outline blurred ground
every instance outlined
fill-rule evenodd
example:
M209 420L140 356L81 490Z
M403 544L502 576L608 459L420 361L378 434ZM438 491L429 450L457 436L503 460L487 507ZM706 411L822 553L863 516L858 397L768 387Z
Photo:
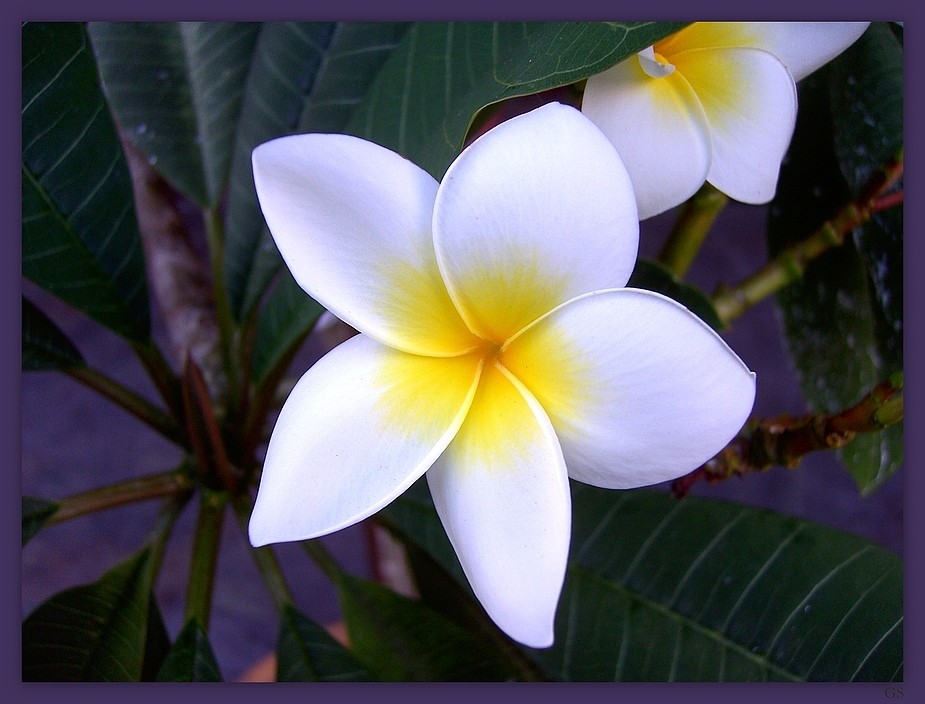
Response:
M121 479L140 476L174 467L180 455L173 446L114 406L60 374L31 372L22 379L22 494L54 500ZM714 486L696 484L693 494L718 497L779 510L866 537L898 553L903 549L903 480L901 471L870 497L861 499L852 480L831 455L811 455L797 471L780 469ZM62 589L96 580L103 572L138 549L150 529L158 506L155 502L74 520L41 532L22 551L22 612L25 616L42 601ZM223 538L210 637L225 678L236 678L275 647L278 621L246 546L246 535L229 514ZM725 339L758 376L757 414L766 416L806 412L785 353L772 301L765 301L737 322ZM763 264L764 209L730 204L688 278L710 292L717 281L737 282ZM24 283L25 294L50 315L78 346L89 363L132 388L153 397L153 390L125 344L82 317ZM297 607L321 624L334 621L340 616L332 587L298 547L280 545L279 556L296 595ZM195 515L192 504L185 510L166 555L157 596L170 634L175 637L181 625L188 558ZM355 574L373 576L367 531L359 525L324 539L341 564ZM641 253L650 257L657 252L670 216L643 223ZM300 372L310 363L317 351L310 344L292 367Z

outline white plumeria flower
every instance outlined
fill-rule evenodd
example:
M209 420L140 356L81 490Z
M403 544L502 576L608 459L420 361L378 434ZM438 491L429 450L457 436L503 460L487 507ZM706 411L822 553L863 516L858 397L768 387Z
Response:
M746 421L754 400L754 375L712 330L680 304L652 292L623 288L635 264L639 226L632 186L617 153L601 132L575 109L551 103L495 127L464 150L438 184L429 174L386 148L350 136L313 134L280 138L257 147L253 156L256 186L267 223L294 277L307 292L360 333L332 350L305 373L286 401L272 435L249 531L253 545L315 538L361 521L393 501L425 472L436 508L473 589L491 618L514 639L534 647L549 646L569 548L571 513L568 477L602 487L630 488L668 480L691 471L718 452Z
M844 51L862 35L869 23L825 22L703 22L692 24L616 66L587 80L581 111L597 124L616 146L630 174L637 196L640 219L647 219L688 200L706 181L735 200L751 204L767 203L774 197L781 163L792 137L797 113L796 83Z

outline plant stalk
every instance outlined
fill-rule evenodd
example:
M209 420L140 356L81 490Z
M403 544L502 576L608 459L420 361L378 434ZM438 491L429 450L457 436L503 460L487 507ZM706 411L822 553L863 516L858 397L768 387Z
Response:
M830 249L841 245L851 231L867 222L873 214L889 207L902 203L902 197L885 193L901 178L903 171L903 152L899 151L897 156L876 173L865 186L860 197L842 207L834 217L826 222L807 238L784 250L757 272L733 287L721 286L713 296L713 305L721 320L727 325L757 303L803 277L808 264Z
M192 557L187 588L184 623L196 618L204 630L208 631L215 574L228 494L203 488L192 553Z
M767 470L774 466L796 468L809 452L842 448L851 442L858 433L876 432L901 421L903 417L903 372L897 372L876 386L855 405L836 414L812 414L796 419L785 416L753 422L718 455L693 472L675 481L672 487L674 495L684 497L693 484L701 480L714 483L736 476Z
M684 206L658 257L658 261L671 271L678 280L682 279L692 264L717 218L728 202L728 197L710 184L706 182L701 188Z
M166 548L166 544L176 520L189 497L189 493L172 497L165 501L162 506L154 526L147 539L147 545L151 551L149 560L146 569L148 573L148 581L153 583L154 577L158 572Z
M188 469L184 464L180 468L163 473L112 484L71 496L60 501L58 509L48 520L48 525L60 523L85 515L141 501L162 497L179 497L188 496L195 486Z
M155 345L149 342L145 345L132 344L133 350L160 394L169 411L180 425L180 420L184 417L182 395L178 377Z
M215 299L216 313L220 335L220 345L222 362L228 384L229 399L228 408L236 409L240 401L239 373L234 361L233 349L236 337L236 327L229 300L225 283L224 250L224 233L220 210L216 207L211 207L204 213L204 217L212 271L212 282Z
M97 370L86 366L74 366L62 370L69 376L95 391L119 406L174 443L183 447L187 446L187 438L175 418L168 415L141 396L118 383Z
M251 552L272 600L278 611L282 612L284 608L293 604L293 598L284 576L280 565L271 547L266 546L257 548L251 548ZM248 525L252 508L250 496L246 492L232 497L232 506L245 538L249 545L248 530Z

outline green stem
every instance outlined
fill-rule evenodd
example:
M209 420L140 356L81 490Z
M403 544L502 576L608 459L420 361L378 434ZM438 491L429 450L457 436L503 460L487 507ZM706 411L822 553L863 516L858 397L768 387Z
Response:
M299 544L303 549L314 561L325 574L332 583L336 583L340 581L344 573L341 568L320 541L320 540L311 540L303 541Z
M285 607L293 605L293 598L285 579L278 561L271 547L252 548L251 552L272 600L278 611L282 611ZM239 523L245 536L245 540L250 541L247 537L248 525L252 508L249 495L245 493L235 496L232 500L232 506Z
M171 417L139 395L111 379L99 371L86 366L75 366L63 370L66 374L107 398L173 442L184 447L188 444L185 435L175 418Z
M727 325L760 301L776 293L792 283L801 279L808 265L826 251L843 244L848 233L854 228L864 223L869 217L869 212L858 208L853 202L842 209L836 217L826 223L806 239L783 251L758 271L733 287L720 286L713 298L713 305L721 320Z
M132 345L133 349L161 396L170 412L178 421L183 418L183 402L179 379L163 356L158 348L153 343L149 342L143 345L137 343Z
M190 494L176 496L164 502L158 516L154 526L147 539L147 544L151 552L147 568L149 581L153 583L154 576L158 573L166 548L167 542L173 527Z
M244 457L252 457L263 438L264 428L267 416L279 401L278 394L281 383L292 361L299 350L306 333L284 354L274 369L270 371L255 390L243 427L244 442L243 447Z
M195 534L187 591L184 624L195 618L202 626L204 630L208 630L215 574L227 499L227 494L210 490L204 488L201 494L200 509Z
M707 182L703 187L686 203L658 257L659 261L679 279L683 278L690 267L711 229L716 219L728 202L728 197Z
M190 494L195 485L185 464L177 469L163 473L112 484L71 496L60 501L58 510L48 521L49 525L63 522L81 516L136 502L162 497L182 497Z
M224 252L224 235L220 210L213 206L204 213L212 273L213 286L216 304L216 312L220 335L221 356L230 394L229 408L236 408L240 400L236 397L240 392L238 381L238 371L234 361L233 349L236 328L229 301L225 281Z
M806 238L782 252L761 269L740 283L732 287L720 286L713 297L714 308L724 324L728 324L758 302L774 294L802 277L809 263L830 249L841 245L852 230L867 222L874 213L902 203L902 195L886 193L901 179L904 169L904 153L902 149L870 178L858 198L842 207L835 216Z

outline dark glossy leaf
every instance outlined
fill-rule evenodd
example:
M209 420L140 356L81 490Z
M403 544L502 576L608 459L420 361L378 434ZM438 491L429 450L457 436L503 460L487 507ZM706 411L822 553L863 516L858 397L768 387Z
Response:
M786 340L806 402L813 411L831 413L853 406L878 383L902 367L901 346L886 318L867 266L851 238L846 243L811 262L801 279L778 294ZM801 109L789 156L782 169L777 195L772 206L768 229L769 247L772 254L813 232L853 197L834 153L832 123L828 98L832 76L824 69L803 82L800 87ZM883 432L860 435L838 454L863 493L869 493L899 469L903 462L902 423Z
M465 22L459 23L427 22L415 24L388 60L360 109L348 125L348 131L376 142L402 154L439 179L460 150L475 116L484 107L508 98L536 93L575 82L606 69L681 27L683 23L595 23L573 22L499 23Z
M84 360L76 347L58 326L30 301L22 298L22 370L33 371L60 369L84 365Z
M242 320L253 308L282 261L266 229L257 201L252 177L251 152L255 146L272 138L297 132L340 132L384 60L405 30L407 25L392 23L285 23L272 22L261 26L246 87L235 145L230 179L225 251L226 279L233 310Z
M639 288L657 292L669 297L680 303L717 331L722 331L725 327L708 296L700 289L680 281L666 268L655 261L643 259L639 259L627 286Z
M354 656L351 652L340 644L321 626L307 618L289 605L282 613L282 624L277 651L277 680L281 682L330 681L371 681L375 678Z
M573 483L573 534L568 575L557 614L555 643L551 649L528 651L552 678L577 681L746 681L750 680L901 681L903 674L902 560L859 538L779 514L720 501L690 497L680 501L667 494L642 491L613 492ZM461 579L461 571L428 498L416 487L385 510L388 516Z
M853 191L858 191L873 173L903 147L903 115L904 95L902 46L886 23L875 21L858 41L837 58L828 68L828 87L832 109L834 144L842 171Z
M337 585L341 606L348 629L352 652L382 681L495 681L513 678L517 675L510 663L500 658L482 639L419 602L398 594L379 584L344 574Z
M428 550L415 543L415 536L405 534L401 526L388 518L386 514L380 513L377 519L402 545L413 581L422 603L480 639L487 658L507 663L510 680L543 681L549 679L515 643L494 624L474 595L444 534L433 533L434 542ZM395 509L422 510L432 518L433 508L426 499L418 504L402 501ZM418 482L408 493L409 497L421 492L426 496L427 489L423 482ZM411 520L411 524L418 526L422 522ZM403 526L410 523L405 519Z
M151 597L149 601L149 611L145 647L144 661L142 667L141 681L148 682L155 680L169 653L171 647L170 638L155 598Z
M143 675L150 610L151 586L148 566L149 552L145 550L109 571L97 582L63 591L39 605L23 622L22 639L23 681L138 681Z
M576 509L570 572L557 617L557 644L550 650L537 652L538 659L565 680L743 681L762 680L804 681L902 680L902 564L899 558L861 539L779 514L713 500L693 499L678 501L669 495L651 492L610 492L575 484L573 494ZM582 651L600 654L595 658L579 657Z
M395 150L439 176L456 155L477 112L487 105L511 97L533 93L574 82L613 64L683 25L676 23L603 24L558 23L423 23L412 26L339 25L328 48L332 59L313 85L298 125L299 131L342 131L367 138ZM293 130L264 126L261 138L244 140L246 148L238 150L241 179L233 178L232 196L227 253L228 280L233 304L240 317L252 308L280 263L278 255L257 211L250 171L249 152L258 142ZM292 109L296 85L294 78L285 88L275 114L278 120L299 114ZM270 86L282 76L299 76L298 67L286 64L256 86ZM295 52L281 53L273 43L273 55L298 56ZM275 104L261 96L260 109L266 114L266 104ZM268 118L262 113L250 122L260 124ZM240 200L244 212L233 210Z
M325 309L299 287L288 271L284 271L272 294L260 312L253 361L253 375L255 383L260 384L272 370L291 354L294 348L314 326Z
M24 497L22 499L22 544L23 546L40 531L49 518L55 514L59 508L59 504L55 502L33 497Z
M22 77L22 275L131 341L146 342L149 334L149 314L143 254L134 213L129 171L114 126L98 84L97 72L83 23L26 23L22 29L23 60Z
M148 157L151 164L178 190L204 208L215 205L223 193L227 180L244 86L259 26L252 23L230 22L183 22L161 23L129 22L93 22L88 26L108 101L130 138Z
M220 669L207 635L198 620L192 618L185 626L178 636L157 674L156 681L185 682L222 682Z
M831 96L835 151L842 171L853 193L859 193L869 178L883 165L896 156L903 147L903 115L904 95L902 46L886 23L873 23L861 39L831 65L829 85ZM855 244L866 266L884 324L878 334L887 357L902 367L903 329L903 209L900 205L875 215L871 221L854 233Z

